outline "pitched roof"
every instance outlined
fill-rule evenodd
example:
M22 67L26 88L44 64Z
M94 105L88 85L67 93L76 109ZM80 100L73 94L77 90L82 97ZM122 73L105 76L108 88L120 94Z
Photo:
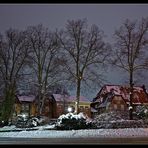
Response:
M100 99L101 99L101 95L109 92L113 92L115 94L113 95L118 95L122 96L122 97L125 101L128 104L130 100L130 88L126 86L114 85L105 85L98 94L98 97L96 97ZM133 104L137 104L148 103L148 96L145 91L144 91L142 87L134 86L133 89ZM97 101L99 99L95 100Z
M59 101L64 101L64 99L67 100L66 98L69 97L67 95L57 94L53 94L54 99L58 102Z
M20 95L22 96L17 95L18 100L21 102L33 102L35 100L35 96L34 95L30 95L24 96L26 95Z
M64 95L66 96L59 94L53 94L53 96L57 102L59 101L63 101L65 98L65 101L71 102L76 101L76 96L72 96ZM80 96L80 102L90 102L86 97L82 96Z
M83 96L80 96L80 102L90 102L89 99ZM76 96L69 96L68 100L69 99L71 101L76 101Z

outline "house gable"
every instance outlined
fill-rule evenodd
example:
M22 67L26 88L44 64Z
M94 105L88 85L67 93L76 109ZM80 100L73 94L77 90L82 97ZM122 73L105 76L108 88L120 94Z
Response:
M124 111L128 109L126 102L124 100L121 95L117 95L113 96L113 97L110 103L107 108L107 110L111 111L114 110Z
M105 85L99 92L97 95L96 100L93 102L98 102L102 103L103 101L104 96L105 94L111 92L111 90L114 94L115 95L121 95L123 99L124 99L127 104L129 104L130 100L130 88L126 86L114 85ZM145 103L145 104L147 103L148 105L148 97L146 93L142 87L135 86L134 88L133 86L133 104L141 104Z
M127 110L130 103L130 87L126 86L114 85L104 85L99 92L96 97L91 104L91 108L92 107L100 112L100 110ZM148 104L148 94L147 94L145 89L143 89L143 87L134 86L133 89L133 101L132 99L133 105L135 105ZM112 95L112 96L109 95L113 94Z

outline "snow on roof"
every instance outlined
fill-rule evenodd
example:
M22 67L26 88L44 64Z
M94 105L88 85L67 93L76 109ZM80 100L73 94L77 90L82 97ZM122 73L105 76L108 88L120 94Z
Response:
M33 102L35 100L35 96L34 95L30 95L26 96L24 95L20 95L22 96L17 96L17 98L18 98L20 102Z
M53 94L53 98L54 97L56 101L63 101L65 99L66 101L73 102L71 101L76 101L76 96L70 96L58 94ZM86 97L82 96L80 96L80 102L90 102Z
M80 96L80 102L90 102L86 97L82 96ZM69 96L68 100L69 99L71 101L76 101L76 96Z
M121 95L127 104L128 102L129 104L130 94L130 87L117 85L105 85L98 95L101 95L103 93L107 93L113 91L114 95ZM134 93L133 98L133 103L138 104L144 103L148 103L148 97L146 93L144 91L142 87L134 86L133 89L133 95Z
M53 94L54 99L57 101L63 101L63 95L59 94Z

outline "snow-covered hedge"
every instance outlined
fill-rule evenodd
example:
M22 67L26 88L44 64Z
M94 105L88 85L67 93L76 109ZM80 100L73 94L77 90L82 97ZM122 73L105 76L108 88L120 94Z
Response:
M115 121L105 121L95 122L96 128L99 129L103 128L104 129L111 129L126 128L148 128L148 121L140 120L119 120Z
M129 112L113 111L109 112L103 113L99 115L98 115L94 118L92 122L93 122L93 123L97 129L103 128L107 129L112 128L140 128L144 127L147 128L148 126L148 120L142 120L140 119L139 121L139 118L133 114L133 120L129 120Z
M84 129L91 128L91 120L89 120L89 118L82 113L76 114L70 113L66 113L68 114L64 114L59 117L57 121L56 128L60 130L64 130L79 129Z
M137 118L144 119L148 119L148 106L143 105L141 106L137 106L136 108L135 115L139 117Z

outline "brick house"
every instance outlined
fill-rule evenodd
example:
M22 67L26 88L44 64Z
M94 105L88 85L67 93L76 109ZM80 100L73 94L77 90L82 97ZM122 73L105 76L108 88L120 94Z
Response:
M22 113L26 114L30 116L34 116L38 115L38 111L37 106L38 108L37 101L37 97L34 95L17 95L16 98L14 106L14 116L18 116L17 115ZM44 116L51 118L55 116L54 113L55 113L54 108L55 110L55 104L54 100L50 99L51 98L46 96L44 103L42 114Z
M76 97L75 96L71 96L58 94L54 94L50 97L55 100L56 106L54 107L57 107L53 110L57 113L54 113L54 114L56 118L63 114L68 113L68 107L71 107L72 108L72 112L74 112L76 100ZM79 107L79 111L84 113L88 116L91 117L90 105L91 103L88 99L83 96L80 96Z
M28 96L24 95L16 95L16 98L14 106L14 116L17 116L19 114L24 113L30 116L36 115L36 105L35 98L37 98L33 95L26 95Z
M127 111L129 109L130 101L130 88L126 86L114 85L104 85L97 95L93 100L91 104L91 107L98 112L94 112L94 114L99 114L105 111L111 111L115 110L122 111ZM148 105L148 95L144 86L142 87L137 86L133 87L133 99L132 101L134 109L138 105Z
M67 113L68 113L68 107L72 107L74 112L74 110L76 97L75 96L71 96L58 94L53 94L48 97L49 96L46 96L42 113L42 115L51 118L57 118L61 115ZM16 116L21 113L24 113L30 116L36 116L37 114L37 100L35 96L33 95L18 95L17 94L16 99L14 106L14 116ZM82 96L80 98L79 108L80 106L80 111L86 113L90 118L91 113L90 112L90 104L91 102L86 98Z

